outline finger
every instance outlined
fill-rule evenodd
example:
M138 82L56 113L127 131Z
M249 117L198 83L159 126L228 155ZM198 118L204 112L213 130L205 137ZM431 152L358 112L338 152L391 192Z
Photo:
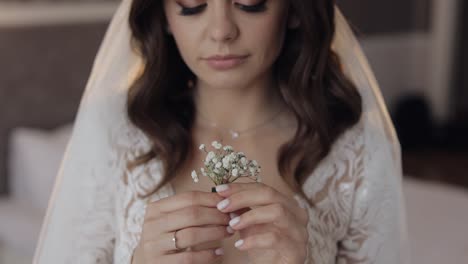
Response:
M243 214L253 209L249 208L243 208L238 210L237 210L233 212L230 212L229 215L231 219L232 219Z
M176 241L175 245L173 240L174 232L169 233L165 233L161 235L155 239L151 241L147 241L144 245L148 244L152 251L156 251L155 253L159 255L168 253L175 250L180 249L184 249L198 245L206 242L217 241L221 240L228 237L233 235L227 231L227 226L214 226L212 227L194 227L178 230L175 234Z
M257 225L265 224L277 226L281 232L297 241L304 242L307 238L307 231L306 226L300 224L295 215L290 212L287 208L285 208L280 204L271 204L269 205L253 209L241 215L230 220L230 225L235 231L247 228L254 227Z
M149 260L148 263L182 263L180 264L188 263L186 264L193 263L213 263L221 259L222 255L224 253L222 249L206 249L208 250L192 251L186 251L174 254L165 255L161 256L155 257Z
M260 186L265 185L264 183L260 182L253 182L251 183L232 183L220 185L216 186L216 190L219 195L225 197L229 196L237 192L244 190L259 188Z
M287 219L290 213L279 204L270 204L270 205L259 207L251 210L230 220L229 224L233 229L238 230L251 226L259 224L268 224L275 225L281 228L287 227L289 219Z
M223 198L216 193L196 191L191 191L176 195L170 196L148 204L146 210L145 219L149 219L148 220L157 218L161 215L167 213L179 210L183 208L194 206L215 207Z
M240 250L259 249L284 249L285 239L279 232L268 232L266 233L262 233L246 237L235 242L235 246Z
M230 220L230 218L228 214L220 212L217 209L204 207L186 207L171 213L165 214L154 220L145 222L143 226L143 231L150 230L153 234L169 233L178 230L190 227L204 226L215 225L222 225L227 226Z
M290 199L280 192L271 187L264 184L259 184L257 185L248 183L247 185L256 186L251 188L247 187L239 187L243 189L242 190L234 192L225 199L219 202L217 205L218 210L225 212L232 212L243 208L250 207L263 206L268 205L274 203L282 203L285 207L293 209L298 213L304 210L298 206L296 200ZM233 189L237 187L239 184L236 185Z
M260 224L256 225L239 230L239 234L241 239L254 235L264 233L275 231L279 231L279 228L273 225L267 224Z

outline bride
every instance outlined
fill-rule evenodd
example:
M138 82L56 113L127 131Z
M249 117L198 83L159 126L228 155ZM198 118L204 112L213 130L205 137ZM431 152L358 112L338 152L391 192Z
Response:
M373 75L347 22L331 0L237 0L229 1L207 0L123 0L109 27L97 57L76 119L73 133L62 162L38 243L34 263L257 263L299 264L308 263L409 263L405 216L401 188L401 170L399 145ZM193 183L189 173L204 164L198 146L216 140L232 146L262 164L261 182L239 182L218 186L213 194L209 180L202 177L199 183Z

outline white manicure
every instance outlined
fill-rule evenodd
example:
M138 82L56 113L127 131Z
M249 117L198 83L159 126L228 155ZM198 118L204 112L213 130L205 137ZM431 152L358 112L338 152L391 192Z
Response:
M231 219L236 217L239 216L235 213L230 212L232 213L229 214Z
M218 255L224 255L224 250L221 248L219 248L215 250L215 254Z
M227 199L225 199L223 200L217 204L217 206L218 210L222 210L222 209L226 208L229 203L229 200Z
M229 187L228 185L224 184L222 185L220 185L216 186L216 190L217 192L221 192L226 191Z
M240 219L239 215L238 217L236 217L230 220L229 224L231 227L239 223Z
M240 247L244 242L242 239L235 242L235 247Z

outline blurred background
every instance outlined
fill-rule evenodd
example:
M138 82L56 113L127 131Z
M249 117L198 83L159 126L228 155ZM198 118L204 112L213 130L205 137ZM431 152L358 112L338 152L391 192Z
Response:
M354 27L379 83L399 136L403 148L404 186L413 264L468 263L468 140L468 36L468 2L461 0L336 0ZM118 0L0 0L0 263L22 264L31 263L32 257L52 186L93 61L110 19L118 4Z

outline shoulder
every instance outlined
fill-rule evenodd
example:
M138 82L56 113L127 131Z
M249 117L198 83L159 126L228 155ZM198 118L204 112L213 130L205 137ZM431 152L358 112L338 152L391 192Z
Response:
M355 125L347 130L334 142L330 151L326 157L319 163L313 172L307 179L303 185L303 189L307 196L312 197L317 193L321 192L326 186L334 182L336 186L354 186L355 191L365 182L371 182L375 185L383 184L389 178L396 178L390 181L395 181L401 174L400 147L393 130L391 123L386 123L382 121L382 117L376 116L374 112L364 112L359 122ZM334 190L340 196L339 190Z
M150 151L152 146L150 138L140 129L130 122L127 117L114 124L110 132L110 143L112 147L113 152L114 160L118 161L122 164L131 161L140 156Z

